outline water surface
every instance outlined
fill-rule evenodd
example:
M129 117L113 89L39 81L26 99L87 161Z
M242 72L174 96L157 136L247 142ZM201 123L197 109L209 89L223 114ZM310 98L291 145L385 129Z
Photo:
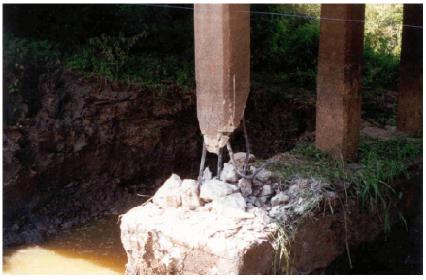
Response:
M123 274L127 260L126 254L121 245L119 226L116 215L111 215L91 222L81 227L61 232L44 243L38 246L32 245L13 248L4 251L3 262L3 272L7 274Z

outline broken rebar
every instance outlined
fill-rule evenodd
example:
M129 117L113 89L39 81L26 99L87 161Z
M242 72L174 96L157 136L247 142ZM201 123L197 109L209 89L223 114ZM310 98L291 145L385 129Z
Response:
M257 175L260 172L268 165L274 162L275 160L270 159L264 162L259 168L255 168L252 174L251 175L247 175L240 171L235 162L234 156L230 142L228 141L226 145L226 146L228 150L231 162L237 174L241 177L252 181Z
M198 183L200 186L203 175L204 168L205 164L206 156L206 147L204 141L203 142L202 149L202 153L200 165L198 180Z
M253 176L251 176L247 175L240 171L235 162L234 156L230 142L229 140L226 145L230 158L232 165L233 165L236 172L239 176L248 180L252 180L253 178Z
M222 159L223 161L222 156L223 148L220 148L218 152L217 168L217 176L220 180L220 176L222 165Z
M248 135L246 126L245 117L243 117L242 120L244 135L245 139L246 151L246 156L243 170L246 175L247 175L250 152L250 149Z

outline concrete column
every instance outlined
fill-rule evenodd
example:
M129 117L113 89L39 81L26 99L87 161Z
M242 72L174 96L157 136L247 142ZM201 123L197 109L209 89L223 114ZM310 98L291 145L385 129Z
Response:
M364 16L365 4L322 4L321 9L321 15L322 19L320 25L320 41L317 78L316 133L316 147L328 153L337 158L342 158L346 160L352 160L356 158L361 118L361 97L359 91L361 84L361 65L363 49Z
M400 73L400 83L398 99L397 114L397 126L398 130L411 134L419 132L422 128L422 68L423 58L422 53L423 49L422 40L422 35L423 29L407 26L406 25L422 26L422 4L404 4L402 44L401 52Z
M250 20L249 5L241 4L194 4L194 17L195 59L197 102L197 114L201 131L204 136L205 143L209 152L217 153L219 148L223 147L229 139L229 135L238 127L243 116L250 85Z

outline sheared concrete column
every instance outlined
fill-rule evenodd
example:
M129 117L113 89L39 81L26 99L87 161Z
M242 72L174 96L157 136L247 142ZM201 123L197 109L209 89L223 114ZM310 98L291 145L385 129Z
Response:
M250 85L250 22L249 5L239 4L195 4L194 15L195 59L197 102L197 114L201 131L203 135L208 151L217 153L219 148L223 147L228 140L228 136L238 127L243 116Z
M404 4L402 44L400 70L400 83L398 99L397 116L397 128L401 131L412 134L419 132L422 127L422 68L423 58L422 53L423 49L422 40L422 35L423 29L405 25L422 26L422 4Z
M359 137L361 108L361 97L359 91L361 84L361 61L363 49L364 16L365 4L322 4L321 9L321 15L322 19L320 25L320 42L317 81L316 146L320 149L336 157L346 160L352 160L356 158Z

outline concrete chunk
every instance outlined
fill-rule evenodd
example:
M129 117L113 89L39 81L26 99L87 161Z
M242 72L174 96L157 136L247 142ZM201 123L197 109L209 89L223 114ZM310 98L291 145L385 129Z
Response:
M212 180L206 182L201 185L200 190L200 198L208 202L228 195L238 190L238 187L216 179L212 179Z
M220 210L220 209L225 207L236 208L241 210L245 210L246 204L246 202L241 193L237 192L238 193L233 193L229 195L222 197L219 198L213 201L213 207Z
M153 197L153 202L157 205L163 207L177 207L181 206L180 185L181 187L182 182L181 178L177 174L172 174L165 182L157 191Z
M180 189L181 187L180 193L181 191L181 199L182 207L187 207L190 209L194 209L200 206L201 205L199 196L199 192L196 180L186 179L184 180L183 180Z
M220 178L223 181L231 183L236 183L238 180L238 176L233 165L228 163L224 163L223 170L221 171Z
M277 206L281 204L284 204L289 202L289 197L283 192L278 193L278 194L271 198L271 205L272 207Z

